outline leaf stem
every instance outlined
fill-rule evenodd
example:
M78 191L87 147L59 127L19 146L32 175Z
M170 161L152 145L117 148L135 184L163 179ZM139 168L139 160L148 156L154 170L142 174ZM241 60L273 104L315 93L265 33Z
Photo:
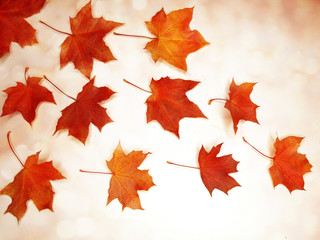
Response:
M228 99L219 98L215 98L208 101L209 106L212 102L213 101L217 100L224 101L231 101Z
M196 169L201 169L198 167L188 166L174 163L169 161L166 162L169 164L176 165L177 166L189 168Z
M65 93L57 86L44 75L43 78L44 78L50 83L58 90L63 94L71 99L75 101L78 101L76 99L69 95L68 95Z
M113 175L113 173L104 172L96 171L88 171L80 169L79 171L84 173L88 173L101 174L109 174Z
M153 94L152 92L139 87L136 85L130 82L125 79L123 79L123 81L139 89L148 93Z
M123 34L115 32L112 34L120 36L132 37L141 38L151 39L152 40L157 39L155 38L145 36L137 35Z
M57 32L71 36L72 34L58 30L57 29L52 27L46 23L41 20L39 22L52 29Z
M263 153L256 148L251 144L243 137L243 141L245 142L255 150L263 156L270 159L274 159L274 158Z
M11 150L22 166L24 168L25 168L24 164L22 162L19 158L14 150L12 145L10 141L10 137L11 131L8 131L7 136L7 140Z

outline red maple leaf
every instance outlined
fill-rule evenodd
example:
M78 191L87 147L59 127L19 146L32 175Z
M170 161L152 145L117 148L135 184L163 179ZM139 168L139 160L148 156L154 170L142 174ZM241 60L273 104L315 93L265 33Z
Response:
M2 0L0 3L0 58L5 54L10 52L10 46L11 42L16 42L22 47L29 45L32 45L38 42L35 35L35 30L25 19L39 12L42 8L44 6L45 0L27 0L29 1L21 0L16 0L12 1L6 0Z
M202 147L199 153L199 158L198 158L200 170L201 178L204 184L208 190L211 196L212 195L212 191L216 188L222 191L227 194L229 190L237 186L240 186L234 178L228 175L231 173L237 172L237 168L238 162L233 159L231 154L222 156L217 158L217 155L220 151L222 143L212 148L209 153Z
M230 85L229 94L229 99L225 99L217 98L209 100L209 104L215 100L221 100L226 101L225 106L230 112L233 122L233 126L235 134L238 128L237 126L240 120L251 121L259 124L259 123L256 117L256 108L259 107L250 100L250 95L256 83L251 83L245 82L240 85L236 85L233 79Z
M163 8L154 16L152 18L150 22L146 22L148 29L157 38L146 44L145 48L151 53L152 59L156 62L160 58L177 67L185 71L187 71L186 57L191 53L196 51L208 44L199 32L196 30L191 31L189 25L192 19L193 12L193 8L186 8L174 11L173 11L166 15Z
M107 62L115 59L108 46L105 45L103 39L110 31L123 24L118 22L106 21L103 17L93 19L91 7L91 0L82 8L74 18L70 18L70 25L72 34L60 31L53 28L41 21L44 24L58 32L69 35L61 45L60 62L60 68L62 68L70 62L74 63L75 68L79 70L83 75L90 79L91 74L93 67L93 58L103 62Z
M222 143L212 148L209 153L205 150L203 145L200 151L198 157L199 167L195 167L178 164L167 161L168 164L176 165L177 166L195 169L199 169L202 181L205 186L209 192L211 196L214 189L218 189L222 191L226 194L228 194L228 191L237 186L240 186L238 182L228 174L232 173L237 172L237 168L238 162L233 159L231 154L218 157L216 156L219 154L222 144Z
M154 120L158 121L164 129L173 133L179 138L179 121L182 119L187 117L192 118L196 118L201 117L206 118L197 105L190 101L186 95L186 92L194 88L199 82L194 81L190 80L176 79L170 79L169 77L165 77L160 79L156 81L153 78L149 86L152 91L147 91L142 89L138 87L140 89L147 92L153 94L146 100L147 108L147 123ZM135 85L125 80L124 81L136 87Z
M5 213L9 212L15 216L19 222L25 213L27 208L26 204L28 200L32 200L34 204L35 204L39 211L46 209L53 211L52 207L54 194L50 180L57 180L66 178L54 167L53 168L52 161L48 162L38 163L40 151L35 154L29 156L24 164L20 161L21 160L17 157L23 168L15 177L13 182L10 183L0 191L0 194L8 195L12 198L12 202L8 207ZM17 156L14 152L9 140L10 131L7 136L10 147L15 155Z
M25 75L26 85L20 82L17 82L17 86L7 88L4 92L8 94L8 96L4 104L1 117L7 115L11 114L17 111L21 113L24 119L31 125L35 118L36 110L38 106L41 102L50 102L55 104L55 101L51 92L46 88L38 84L43 78L34 77L30 77L26 78L26 74ZM25 73L27 72L28 68L27 67Z
M275 150L275 156L273 157L268 156L262 153L253 146L244 138L242 139L258 152L264 156L272 160L272 165L269 170L274 187L275 187L279 184L283 184L290 192L290 193L294 190L304 190L304 184L303 175L311 171L312 166L307 159L305 154L298 153L297 151L303 138L294 136L290 136L281 140L277 137L274 144Z
M89 124L92 123L101 131L103 126L108 123L113 121L109 117L106 112L106 108L101 107L98 103L108 99L115 93L107 87L94 87L94 78L84 86L82 90L77 96L74 103L62 110L62 115L59 119L56 128L55 133L60 130L65 129L69 129L69 135L72 135L84 144L87 138L89 130Z

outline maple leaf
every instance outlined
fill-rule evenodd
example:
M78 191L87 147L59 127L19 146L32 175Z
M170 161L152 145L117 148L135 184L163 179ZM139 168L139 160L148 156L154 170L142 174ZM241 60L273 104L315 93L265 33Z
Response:
M60 61L60 68L62 68L70 62L74 63L75 68L79 70L83 75L90 79L93 66L93 58L94 58L105 63L112 60L116 60L108 46L106 46L103 40L104 36L117 27L123 25L122 23L108 21L101 17L99 18L92 18L91 1L89 1L78 13L75 18L70 18L70 25L72 34L60 31L53 28L41 21L44 24L58 32L69 35L64 41L61 46Z
M298 153L297 151L303 138L294 136L289 136L281 140L277 137L274 144L275 150L275 156L273 157L268 156L262 153L258 150L252 145L243 137L243 140L258 152L262 155L272 160L272 165L269 170L274 187L280 184L282 184L288 189L290 193L294 190L304 190L304 184L303 175L311 171L312 166L307 159L305 154Z
M152 91L147 91L125 80L124 81L142 90L152 94L146 101L147 107L147 123L154 120L158 121L164 129L173 133L179 138L179 121L183 118L187 117L194 118L201 117L206 118L197 105L190 101L186 95L186 92L194 88L199 82L194 81L190 80L176 79L170 79L169 77L165 77L160 79L156 81L153 78L149 86Z
M26 78L26 73L25 75L26 85L20 82L17 82L17 86L10 87L3 91L8 94L8 96L3 106L3 109L1 117L7 115L11 114L17 111L21 113L24 119L31 125L34 119L36 114L36 110L38 106L41 102L50 102L55 104L55 101L51 92L46 88L38 84L43 78L34 77L30 77ZM25 73L27 72L28 68L26 68Z
M167 16L163 8L150 20L152 21L146 23L148 30L157 37L148 43L145 47L151 54L153 60L157 62L160 58L177 67L185 71L187 71L186 57L191 53L196 51L208 44L199 32L196 30L191 31L189 25L192 19L193 12L193 8L186 8L170 12Z
M10 46L11 42L16 42L22 47L29 45L32 45L38 42L35 35L35 30L25 19L39 12L42 8L44 6L45 0L31 0L27 1L23 0L16 0L12 1L6 0L2 0L0 3L0 57L3 57L5 54L10 52Z
M188 166L175 163L167 161L168 164L176 165L177 166L195 169L199 169L202 181L205 186L209 192L212 197L212 192L215 188L220 190L227 194L228 194L228 191L237 186L240 186L234 178L229 175L231 173L237 172L237 168L238 162L233 159L231 154L218 157L216 156L219 154L222 144L222 143L212 148L209 153L205 150L203 146L201 147L198 158L199 167Z
M216 188L222 191L227 194L229 190L237 186L240 186L236 180L233 177L229 176L229 173L237 172L237 166L238 162L233 159L231 154L222 156L217 158L217 155L220 151L222 143L212 148L209 153L202 147L199 153L199 158L198 158L200 170L201 178L204 184L208 190L211 196L212 195L212 191Z
M69 135L72 135L84 144L87 138L89 130L89 124L92 123L101 131L103 126L108 123L113 121L109 117L106 112L106 108L101 107L98 103L108 99L115 93L107 87L95 87L94 84L94 78L85 85L73 103L64 109L62 111L62 115L59 119L56 128L55 133L60 130L65 129L69 129Z
M250 95L256 83L251 83L245 82L240 85L236 85L233 79L230 85L229 92L229 99L223 99L217 98L209 100L209 104L215 100L222 100L226 101L225 106L230 112L233 122L233 126L235 134L238 128L237 126L240 120L252 121L258 124L259 123L256 117L256 108L259 107L250 100Z
M126 207L133 209L143 209L141 205L139 196L137 191L142 190L148 191L150 187L155 185L153 182L152 177L149 175L148 170L139 170L138 168L145 159L149 153L144 153L141 151L133 151L126 155L123 151L119 143L113 154L113 157L110 161L106 161L107 166L113 175L110 180L110 186L108 191L109 197L108 195L107 205L113 200L117 198L122 205L122 210Z
M35 154L29 156L24 164L20 161L21 160L17 157L23 168L15 177L13 182L10 183L0 191L0 194L7 195L11 197L12 201L8 207L5 213L10 213L16 217L18 221L23 217L25 213L27 208L26 204L28 200L32 200L38 209L40 211L46 209L53 211L52 207L54 194L50 180L58 180L66 178L56 169L52 166L52 161L48 162L38 163L40 151ZM10 131L7 136L10 147L15 155L17 156L14 151L9 141Z
M283 184L291 192L296 189L304 190L304 184L303 175L306 173L311 172L312 165L309 162L305 154L301 154L297 152L298 149L303 138L301 137L290 136L281 140L277 137L274 146L276 150L275 155L273 159L273 166L269 170L273 183L274 187L279 184Z

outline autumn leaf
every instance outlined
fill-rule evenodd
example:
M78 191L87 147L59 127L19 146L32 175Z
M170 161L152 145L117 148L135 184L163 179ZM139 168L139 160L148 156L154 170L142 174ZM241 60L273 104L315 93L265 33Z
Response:
M149 153L144 153L141 151L132 151L128 154L124 153L120 144L119 143L113 154L113 158L109 161L106 161L107 166L112 173L91 171L80 170L80 172L90 173L107 174L111 174L110 185L108 192L108 196L107 205L116 198L122 205L122 211L126 207L133 209L139 209L143 210L141 205L139 196L137 191L143 190L147 191L151 187L155 185L151 176L149 175L148 170L139 170L138 168L142 163L145 159Z
M4 92L7 93L8 96L4 104L1 117L11 114L15 112L20 112L25 120L31 125L36 115L36 110L38 106L41 102L50 102L55 104L55 101L51 92L46 88L38 84L43 78L35 77L30 77L26 78L26 74L25 75L26 85L20 82L17 82L17 86L7 88ZM27 73L28 68L27 67L25 73Z
M275 150L275 156L273 157L268 156L262 153L254 147L244 138L242 139L261 154L266 157L272 160L272 165L269 170L274 187L282 183L290 192L290 193L294 190L304 190L304 184L303 175L311 171L312 166L307 159L305 154L298 153L297 151L303 138L294 136L290 136L281 140L277 137L274 144Z
M107 87L95 87L94 84L94 78L85 85L73 103L64 109L62 111L62 116L59 118L54 135L58 131L64 129L68 129L70 135L74 136L76 138L84 144L85 144L88 135L89 129L89 124L92 123L101 131L103 126L108 123L113 121L109 117L106 112L106 108L103 108L99 103L110 98L114 93L114 92Z
M148 123L154 120L158 121L164 129L173 133L179 138L179 121L182 119L187 117L192 118L196 118L201 117L206 118L197 105L190 101L186 95L186 92L194 88L199 82L194 81L190 80L176 79L170 79L169 77L165 77L160 79L156 81L152 79L149 88L150 86L151 91L147 91L142 89L138 87L140 89L147 92L153 94L146 99L147 109L147 123ZM135 85L125 80L124 81L136 87Z
M82 8L74 18L70 18L70 25L72 34L71 34L54 29L47 24L41 21L44 24L58 32L69 35L61 45L60 62L60 68L62 68L70 62L74 63L75 68L79 70L83 75L90 79L91 74L93 67L93 58L94 58L105 63L115 59L109 47L104 43L103 38L115 28L122 25L122 23L108 21L101 17L99 18L93 18L91 7L91 0Z
M177 67L185 71L187 71L186 57L191 53L196 51L208 44L199 32L196 30L191 31L189 25L192 19L193 12L193 8L186 8L173 11L167 15L162 8L156 15L152 17L151 21L146 23L148 30L157 38L146 44L145 48L151 53L152 59L156 62L160 58Z
M195 167L178 164L168 161L166 162L169 164L175 165L177 166L195 169L199 169L202 181L205 186L209 192L211 196L214 189L218 189L222 191L226 194L228 194L228 191L237 186L240 186L234 178L229 175L231 173L237 172L237 166L238 162L233 159L231 155L226 155L219 157L217 157L221 149L222 143L212 148L209 153L205 150L203 146L201 147L198 158L199 167Z
M119 144L114 152L113 157L110 161L106 161L107 166L113 175L110 181L110 186L108 192L109 196L108 197L107 205L113 200L117 198L122 205L122 209L128 207L134 209L142 209L139 196L137 191L142 190L148 191L150 187L155 185L153 182L152 177L149 175L148 170L141 170L137 169L145 159L149 153L144 153L141 151L133 151L126 155L123 151L119 142Z
M225 106L230 112L233 122L233 126L235 134L238 128L238 124L240 120L251 121L259 124L259 123L256 117L256 108L259 107L250 100L250 95L256 83L251 83L245 82L240 85L236 85L233 79L230 85L229 94L229 99L214 98L209 101L209 105L213 100L221 100L226 101Z
M22 163L18 157L17 157L23 168L15 177L13 182L10 183L0 191L0 194L7 195L11 197L12 201L8 207L5 213L10 213L16 217L18 221L23 217L26 211L27 207L26 203L30 200L35 204L39 211L46 209L53 211L52 207L54 194L50 180L58 180L66 178L56 169L52 166L52 161L48 162L38 163L40 151L35 154L29 156L26 160L25 164ZM7 136L10 147L15 155L17 156L13 150L9 139L10 131Z
M189 54L198 50L204 46L209 44L197 30L191 30L189 26L193 15L193 8L187 8L173 11L166 15L163 8L150 20L152 21L146 22L148 30L156 37L154 38L145 36L114 33L116 35L132 37L138 37L152 40L146 44L145 48L151 53L152 59L156 62L161 59L178 68L187 71L187 66L186 59Z
M29 45L32 45L38 42L35 34L35 30L25 19L35 14L40 12L45 3L45 0L27 0L29 1L21 0L16 0L12 1L6 0L2 0L0 3L0 57L3 57L5 54L10 52L10 46L11 42L16 42L22 47Z
M222 143L217 146L212 148L209 153L202 147L199 153L199 158L198 158L200 170L201 178L204 184L212 196L212 191L216 188L222 191L227 194L229 190L237 186L240 186L234 178L229 175L231 173L237 172L237 166L238 162L233 159L231 155L226 155L219 157L216 156L220 151Z

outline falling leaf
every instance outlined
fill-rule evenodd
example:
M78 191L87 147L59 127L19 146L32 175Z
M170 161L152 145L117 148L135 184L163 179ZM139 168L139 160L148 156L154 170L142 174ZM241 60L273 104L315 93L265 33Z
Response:
M147 123L154 120L158 121L164 129L173 133L179 138L179 121L183 118L187 117L194 118L201 117L206 118L197 105L190 101L186 95L186 92L194 88L199 82L194 81L190 80L176 79L170 79L169 77L165 77L160 79L156 81L153 78L149 86L151 91L144 90L137 86L125 80L124 81L144 91L153 94L146 100L147 108Z
M6 211L12 214L16 217L18 221L23 217L25 213L27 208L26 204L28 200L32 200L34 204L35 204L39 211L46 209L53 211L52 207L54 194L50 180L57 180L66 178L54 167L53 168L52 161L38 164L39 154L41 152L37 152L37 153L28 157L24 165L23 165L19 159L18 159L24 168L15 176L14 181L10 183L4 188L0 192L0 194L7 195L12 198L12 202L8 207ZM8 142L9 138L10 131L8 134Z
M117 198L122 205L122 210L126 207L133 209L142 209L139 196L137 191L142 190L147 191L151 187L155 185L153 182L152 177L149 175L148 170L139 170L138 168L145 159L149 153L144 153L141 151L133 151L126 155L123 151L119 142L119 144L114 152L113 157L110 161L106 161L107 166L112 173L113 176L111 178L108 193L109 194L107 204L109 204L113 200Z
M55 104L55 101L51 92L46 88L38 84L42 78L34 77L27 77L26 80L26 85L20 82L17 82L17 86L7 88L4 92L8 94L8 96L3 106L2 116L8 115L13 113L17 111L21 113L24 119L31 125L34 119L36 114L36 110L38 106L41 102L50 102ZM28 68L26 68L27 73Z
M312 165L309 162L305 154L301 154L297 152L298 149L303 138L301 137L290 136L281 140L277 138L274 145L276 151L273 160L273 165L269 168L270 173L273 183L274 187L279 184L283 184L291 192L297 189L304 190L304 184L303 175L306 173L311 172Z
M0 57L3 57L5 54L10 52L10 46L11 42L16 42L22 47L29 45L32 45L38 42L35 34L35 30L25 19L37 13L39 13L43 6L44 6L45 0L27 0L29 1L21 0L16 0L12 1L6 0L2 0L0 3Z
M69 106L62 110L62 115L59 119L56 128L55 133L60 130L65 129L69 129L69 135L72 135L84 144L85 144L88 135L89 129L89 124L92 123L101 131L103 126L108 123L113 121L111 119L107 114L105 108L101 107L98 103L108 99L115 93L107 87L94 87L94 78L84 86L82 90L77 96L76 100Z
M70 18L70 23L72 34L67 34L69 35L61 45L60 62L60 67L62 68L69 62L73 62L76 68L85 76L90 79L93 66L93 58L103 62L107 62L115 59L108 46L106 46L103 40L106 34L107 34L115 28L123 24L111 21L107 21L103 18L92 18L91 1L83 7L74 18Z
M240 85L236 85L233 78L230 86L229 93L229 99L220 99L218 98L209 100L209 105L214 100L222 100L226 101L225 106L230 112L233 122L233 126L235 134L238 128L238 124L240 120L251 121L259 124L256 115L256 108L259 107L250 100L250 95L256 83L251 83L245 82Z
M273 157L266 155L261 152L251 144L243 137L243 140L259 153L263 156L272 160L272 165L269 169L272 181L275 188L278 184L283 184L291 192L294 190L304 190L304 184L303 175L311 171L312 166L307 159L305 154L301 154L297 152L303 137L290 136L281 140L277 137L274 144L275 150L275 156Z
M199 153L199 158L198 158L200 170L201 178L204 184L212 196L212 192L215 188L220 190L227 194L229 190L237 186L240 186L234 178L229 175L231 173L237 172L237 166L238 162L233 159L231 154L218 157L217 156L220 151L222 143L217 146L212 148L209 153L202 147Z
M192 19L193 12L193 8L186 8L170 12L167 16L162 8L155 16L153 16L150 22L146 22L148 30L157 37L150 42L144 47L151 53L153 61L157 62L160 58L180 69L187 71L186 57L191 53L196 51L208 44L199 32L196 30L191 31L189 25Z

